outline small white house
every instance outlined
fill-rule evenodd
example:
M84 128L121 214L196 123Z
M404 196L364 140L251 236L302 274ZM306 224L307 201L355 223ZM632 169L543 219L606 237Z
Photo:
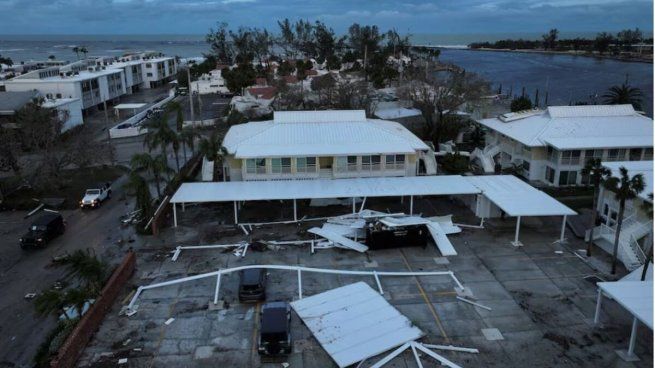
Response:
M641 173L645 183L645 189L636 198L626 201L626 204L622 227L619 238L619 248L618 257L630 271L644 264L645 256L653 241L648 239L651 234L653 226L653 220L646 209L653 204L652 194L654 189L653 172L653 161L624 161L622 162L603 162L604 166L611 170L613 176L620 176L620 167L626 168L630 177ZM600 218L601 224L594 229L594 239L596 244L607 252L612 254L619 209L619 203L616 199L614 193L601 187L597 209Z
M214 69L208 74L204 74L196 81L191 81L191 91L196 92L200 94L229 94L230 92L226 86L225 80L222 76L222 69Z
M522 165L524 177L531 182L554 186L584 185L588 181L581 174L581 170L588 158L599 158L604 162L653 160L653 120L636 112L631 105L588 105L586 106L552 106L544 110L531 110L500 115L496 118L479 120L479 124L487 128L486 147L482 150L473 151L472 157L479 159L486 172L493 172L496 164L506 167L513 164Z
M399 123L375 119L367 119L363 110L344 110L340 111L302 111L274 112L274 120L233 125L222 143L228 154L224 159L223 168L226 180L234 181L249 180L309 179L431 175L436 174L436 164L433 151L422 141Z

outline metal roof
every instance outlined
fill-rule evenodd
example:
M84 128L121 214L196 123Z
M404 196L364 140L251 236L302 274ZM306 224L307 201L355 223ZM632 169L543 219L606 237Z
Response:
M274 121L254 122L232 126L226 135L222 145L237 158L278 157L298 157L328 155L358 155L396 153L400 154L414 153L418 150L429 150L428 146L402 125L395 122L366 118L363 111L311 111L275 112Z
M470 176L465 178L469 183L481 190L482 194L502 210L509 216L553 216L574 215L577 213L545 193L533 187L527 183L512 175L486 175L484 176Z
M653 329L653 281L618 281L616 282L601 282L597 283L598 287L607 295L613 299L635 317L651 329Z
M549 144L559 149L613 148L628 147L648 147L653 145L653 120L635 112L631 105L596 105L594 106L553 106L538 114L530 114L525 117L505 122L498 118L479 120L480 124L505 135L530 147L537 147Z
M39 95L37 91L11 92L6 92L2 91L4 92L0 92L0 115L12 115Z
M358 282L292 302L290 304L321 345L339 367L345 367L420 338L425 334L378 293L364 282Z
M386 177L368 178L332 179L306 180L245 181L223 182L205 182L183 183L171 199L171 203L225 202L236 201L308 199L323 198L383 197L414 195L437 195L476 194L481 192L463 177L458 175L445 175L443 176Z

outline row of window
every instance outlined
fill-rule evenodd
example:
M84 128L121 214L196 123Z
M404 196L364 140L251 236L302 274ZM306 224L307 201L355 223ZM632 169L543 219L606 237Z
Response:
M382 166L381 161L383 156L377 155L372 155L368 156L361 156L358 161L358 156L342 156L336 157L335 164L335 169L339 172L357 171L359 163L362 171L376 171L381 170ZM301 173L311 173L317 171L317 161L316 157L301 157L296 159L296 172ZM292 162L291 158L271 158L271 172L279 174L282 173L291 173ZM246 159L246 173L251 174L266 174L266 158ZM404 170L405 166L405 155L384 155L385 167L388 170Z
M561 151L561 157L559 151L549 146L547 149L548 157L549 161L557 163L559 157L559 162L563 165L580 165L589 160L590 159L600 159L604 161L621 161L626 160L626 153L628 161L653 160L653 148L612 149L602 150L604 149L576 150L571 150ZM581 155L584 151L584 157Z

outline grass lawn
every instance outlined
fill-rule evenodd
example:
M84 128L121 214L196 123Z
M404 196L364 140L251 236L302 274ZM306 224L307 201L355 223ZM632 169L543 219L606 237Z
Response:
M0 205L2 209L9 210L13 209L20 210L29 210L35 208L39 203L33 199L54 198L60 198L64 199L63 208L71 209L76 208L79 201L86 190L97 183L108 182L112 182L125 173L126 169L115 166L102 166L89 168L69 170L62 171L59 182L44 188L24 188L9 194ZM10 183L15 183L17 178L5 178L0 180L0 187L5 188L10 188L15 186Z

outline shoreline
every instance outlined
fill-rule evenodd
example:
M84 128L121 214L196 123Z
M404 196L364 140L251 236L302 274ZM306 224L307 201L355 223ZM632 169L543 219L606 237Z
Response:
M464 50L479 51L508 52L525 53L531 53L551 55L560 55L577 56L611 60L627 62L635 62L640 63L653 64L653 59L628 58L624 58L616 56L593 54L585 52L566 51L546 50L522 49L504 49L482 48L471 48L469 47Z

